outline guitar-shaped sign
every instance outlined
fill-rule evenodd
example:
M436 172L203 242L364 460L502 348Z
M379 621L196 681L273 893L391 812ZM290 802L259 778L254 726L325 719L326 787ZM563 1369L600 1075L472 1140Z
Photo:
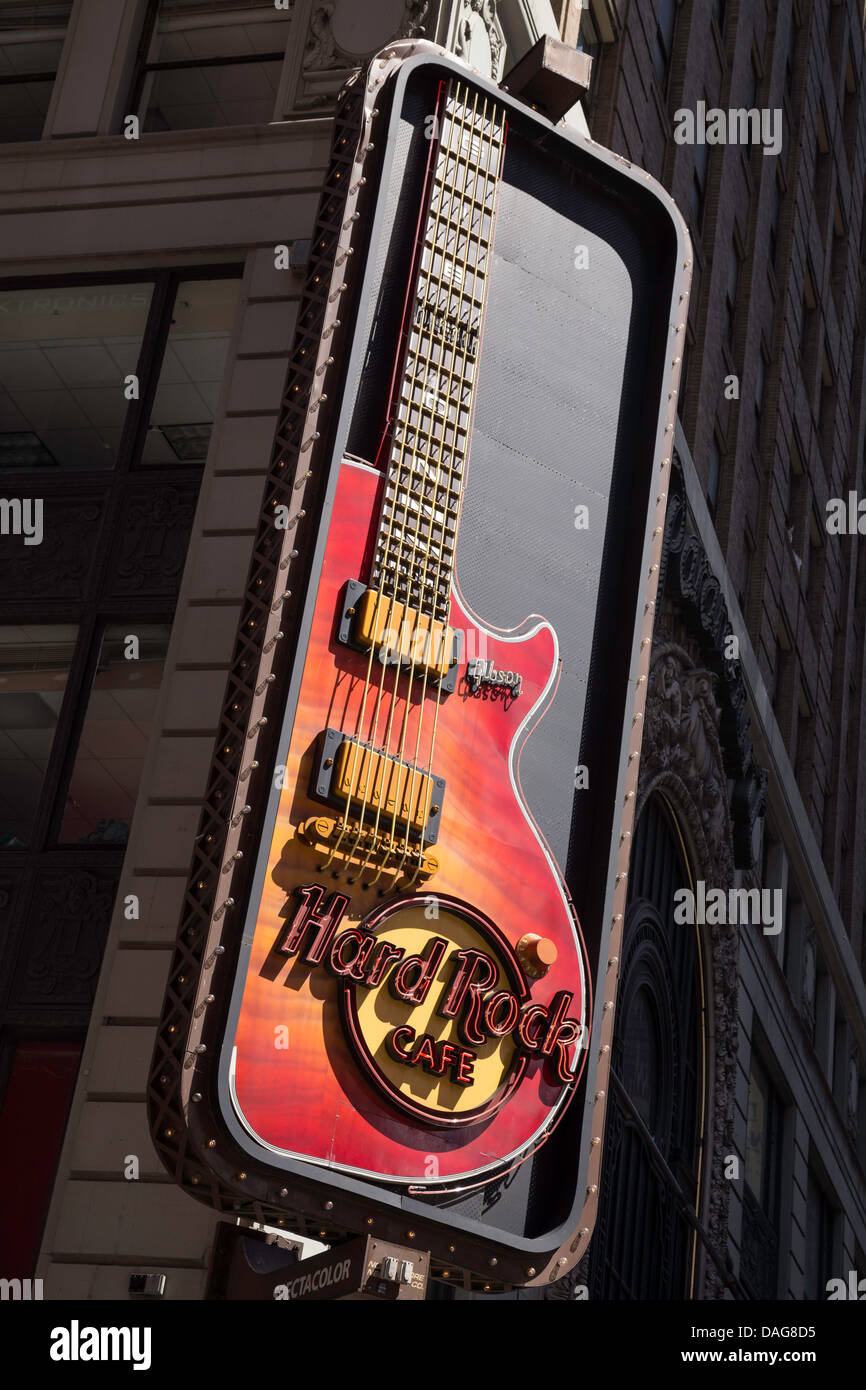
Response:
M574 1092L589 1034L589 976L580 930L564 881L520 787L520 753L556 697L560 666L556 632L535 613L512 631L494 629L461 598L454 551L469 455L472 415L506 134L504 112L493 100L453 79L442 84L383 444L384 470L348 456L341 461L291 736L278 757L285 771L265 872L257 875L247 929L255 933L234 1026L225 1039L232 1103L246 1130L268 1151L398 1183L435 1188L514 1166L542 1141Z

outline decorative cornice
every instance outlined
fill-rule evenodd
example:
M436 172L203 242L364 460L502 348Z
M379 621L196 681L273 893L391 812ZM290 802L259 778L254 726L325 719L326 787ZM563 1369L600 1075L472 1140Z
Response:
M463 17L476 13L485 29L491 49L491 73L494 78L499 77L499 66L504 46L504 37L499 24L497 9L497 0L464 0L455 40L455 49L459 57L468 62L472 33L471 21Z
M352 53L344 49L338 44L333 31L335 4L331 1L316 7L311 16L302 67L304 73L338 70L346 71L358 67L373 53L390 40L412 39L425 36L432 0L407 0L400 24L395 34L378 38L372 47L363 53Z
M711 568L702 541L689 522L682 466L678 453L674 449L659 589L680 608L688 633L699 643L701 660L716 679L716 692L720 711L719 736L726 773L733 783L730 800L735 868L754 871L754 827L765 811L767 773L755 763L750 736L747 692L739 660L726 654L733 631L722 589Z

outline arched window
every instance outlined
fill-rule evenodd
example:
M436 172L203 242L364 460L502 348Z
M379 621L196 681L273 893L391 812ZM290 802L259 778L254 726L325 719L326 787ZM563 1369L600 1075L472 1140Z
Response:
M599 1212L589 1251L590 1298L631 1300L682 1299L691 1296L695 1240L688 1214L695 1212L699 1181L699 1143L704 1103L704 1050L699 929L673 922L674 891L692 886L687 859L673 814L663 797L653 796L638 821L632 857L608 1104Z

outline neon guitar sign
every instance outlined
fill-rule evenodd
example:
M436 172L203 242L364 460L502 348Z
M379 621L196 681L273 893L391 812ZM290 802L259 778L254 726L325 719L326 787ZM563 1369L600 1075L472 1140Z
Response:
M523 794L520 754L556 697L560 663L556 631L535 613L509 631L487 624L462 598L456 568L457 531L467 470L474 402L506 135L504 111L492 98L454 78L441 85L414 256L378 466L351 458L341 460L295 709L280 757L286 769L274 820L263 845L247 922L252 944L223 1052L232 1105L247 1134L268 1151L398 1183L433 1185L510 1167L534 1150L568 1103L585 1056L589 1025L589 976L580 928L559 868ZM475 635L474 656L458 636Z
M570 991L558 990L548 1006L531 998L525 974L540 973L555 956L553 944L528 932L515 953L493 924L458 901L434 902L465 922L491 944L488 952L473 946L454 949L446 937L431 936L418 954L410 955L384 932L390 922L410 915L410 905L399 899L369 916L362 927L337 930L350 899L337 893L325 901L322 887L310 884L297 890L301 903L277 946L284 955L300 955L307 964L324 967L341 982L340 1003L344 1027L359 1064L393 1105L420 1122L454 1127L475 1124L493 1114L511 1094L525 1072L530 1056L545 1060L551 1085L568 1086L575 1080L572 1057L581 1034L581 1023L567 1015L574 997ZM440 1105L403 1094L387 1059L472 1091L470 1107L452 1112ZM492 1096L479 1099L475 1092L490 1084L474 1070L494 1053L500 1078ZM417 1014L427 1023L434 1020L455 1020L455 1041L418 1028ZM374 1019L389 1019L383 1043L387 1058L377 1058L381 1037ZM371 1008L364 994L386 988L391 1000L379 998ZM443 965L449 973L444 987L440 978ZM398 1021L405 1011L410 1021Z

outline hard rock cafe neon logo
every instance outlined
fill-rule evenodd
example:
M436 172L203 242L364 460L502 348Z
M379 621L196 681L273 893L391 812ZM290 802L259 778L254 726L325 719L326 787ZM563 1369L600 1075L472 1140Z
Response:
M545 1003L531 997L528 977L541 972L532 969L523 943L540 941L529 933L515 950L489 918L449 897L397 899L369 915L358 925L337 931L350 900L337 892L324 901L324 888L312 885L296 889L300 902L276 944L278 951L324 969L337 980L340 1017L350 1050L367 1077L395 1108L418 1122L447 1128L476 1124L494 1114L513 1095L534 1059L540 1060L551 1105L576 1078L582 1024L568 1015L574 994L561 988ZM435 920L430 921L425 905L435 901Z

